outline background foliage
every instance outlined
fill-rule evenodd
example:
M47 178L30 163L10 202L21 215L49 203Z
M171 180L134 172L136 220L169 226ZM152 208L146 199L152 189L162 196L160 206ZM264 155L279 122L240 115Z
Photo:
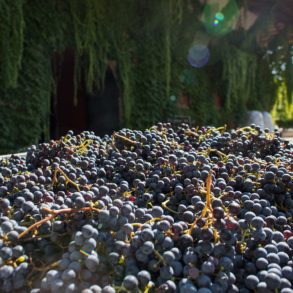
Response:
M123 103L123 117L122 126L141 128L147 127L159 120L165 120L177 114L190 115L197 125L226 123L233 125L240 119L247 109L272 110L276 117L282 120L292 119L292 67L290 47L284 39L287 32L269 44L269 48L259 48L256 44L256 35L269 21L265 15L260 17L254 29L248 33L240 29L221 36L210 38L199 17L205 8L200 1L176 0L122 0L63 0L0 0L0 149L0 153L12 152L28 145L39 141L40 137L49 138L49 119L51 103L58 77L53 73L52 56L57 52L61 52L68 48L73 48L75 52L75 86L79 85L79 80L84 73L88 91L92 90L94 83L102 88L108 60L117 60L117 75ZM205 39L211 52L211 59L207 66L199 69L190 67L186 60L188 50L195 40L200 38ZM183 92L190 97L190 110L179 109L176 103L169 97L174 96L178 99ZM222 107L217 107L214 100L215 94L222 96ZM245 5L245 1L238 1L238 6ZM284 61L287 65L284 71L281 67ZM71 102L77 104L77 97ZM274 68L278 74L271 73Z

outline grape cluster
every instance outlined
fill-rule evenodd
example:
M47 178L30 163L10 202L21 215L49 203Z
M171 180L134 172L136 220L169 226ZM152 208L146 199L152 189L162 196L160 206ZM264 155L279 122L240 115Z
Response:
M29 147L25 159L14 155L0 162L0 292L29 292L34 293L67 292L97 293L128 292L189 293L230 292L268 292L292 293L293 271L293 197L292 146L281 140L277 132L271 133L256 126L252 126L229 131L224 127L217 128L211 127L193 128L186 124L174 127L167 123L160 123L144 131L122 129L111 136L99 137L87 131L75 136L71 130L62 139Z

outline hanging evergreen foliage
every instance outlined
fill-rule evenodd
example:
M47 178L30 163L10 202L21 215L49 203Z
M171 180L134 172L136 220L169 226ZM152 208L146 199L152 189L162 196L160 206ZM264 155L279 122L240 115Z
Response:
M147 127L160 120L165 120L180 112L170 97L186 92L190 98L190 109L186 112L198 124L221 124L226 122L235 123L248 108L271 110L274 104L277 88L270 70L270 60L262 61L263 52L254 51L250 45L238 47L230 43L231 34L219 37L208 44L213 58L205 68L191 68L185 58L197 32L207 35L199 17L204 7L199 1L169 0L142 0L138 1L128 0L63 0L0 0L0 125L1 129L0 144L0 153L12 152L38 141L41 135L49 139L49 119L51 103L58 80L52 69L52 56L57 52L62 53L67 47L75 50L75 84L76 90L83 75L89 92L96 86L102 88L109 60L115 60L117 64L117 76L123 104L123 117L122 126L141 128ZM292 96L292 69L292 65L289 61L282 81L286 88L288 96ZM219 92L224 99L224 115L214 106L214 93ZM188 82L180 77L187 70L193 82ZM76 94L72 101L76 106L78 102Z
M0 40L1 38L0 47L0 79L1 85L7 88L12 87L16 87L17 83L18 75L20 69L23 52L24 32L23 0L10 1L0 0Z

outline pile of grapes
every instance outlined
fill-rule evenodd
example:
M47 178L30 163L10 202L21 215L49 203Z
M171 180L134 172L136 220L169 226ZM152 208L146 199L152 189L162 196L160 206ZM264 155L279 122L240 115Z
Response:
M162 293L257 292L292 293L293 275L293 197L293 155L292 146L281 140L278 133L270 133L254 126L228 131L223 127L217 128L211 127L193 128L185 124L173 127L169 124L159 123L146 131L123 130L101 138L87 131L75 136L71 130L59 140L30 147L25 159L14 155L0 162L0 292L58 292L72 293L153 292Z

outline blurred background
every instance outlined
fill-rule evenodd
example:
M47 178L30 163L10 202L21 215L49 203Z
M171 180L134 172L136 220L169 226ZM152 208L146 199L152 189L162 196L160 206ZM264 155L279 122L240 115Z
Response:
M62 136L70 129L75 131L92 130L99 135L110 134L115 130L125 127L140 129L146 128L159 121L188 122L197 125L221 125L226 124L230 127L240 126L247 121L247 113L270 113L274 123L283 128L293 127L293 103L292 98L293 76L293 0L61 0L0 0L0 154L20 151L29 145Z

